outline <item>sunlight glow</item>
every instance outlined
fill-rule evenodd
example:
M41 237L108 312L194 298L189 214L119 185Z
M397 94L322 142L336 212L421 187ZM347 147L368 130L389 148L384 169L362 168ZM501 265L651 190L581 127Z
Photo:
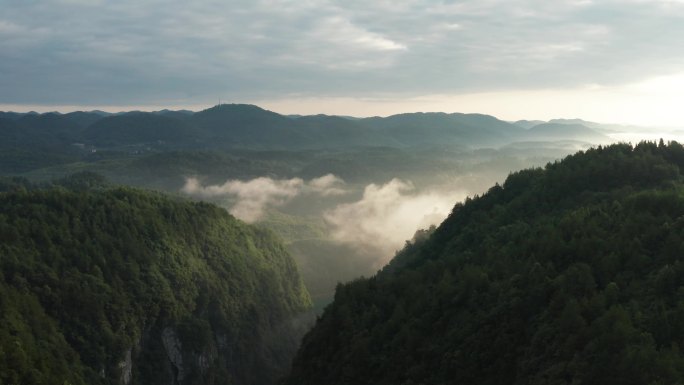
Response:
M456 94L404 95L398 94L362 97L349 96L343 97L316 97L301 95L291 95L285 98L225 101L228 103L250 103L283 114L324 114L363 117L372 116L382 116L410 112L456 112L489 114L503 120L513 121L522 119L533 120L547 120L557 118L578 118L597 122L636 125L654 128L652 134L657 135L677 129L684 129L684 120L681 105L684 100L684 73L665 76L651 77L639 82L616 86L592 84L572 89L514 90ZM0 110L25 112L30 111L44 112L53 111L68 112L78 110L100 110L112 112L137 110L186 109L197 111L210 107L217 102L200 103L189 105L176 100L167 105L127 106L25 105L0 104Z
M640 82L618 86L589 85L574 89L517 90L456 94L438 94L419 96L388 95L383 98L363 98L343 97L318 98L296 97L273 100L259 100L254 102L266 108L283 113L315 114L319 113L360 116L388 115L406 112L430 111L483 113L493 115L502 120L576 118L599 122L637 125L670 129L684 126L681 104L684 99L684 73L667 76L653 77Z

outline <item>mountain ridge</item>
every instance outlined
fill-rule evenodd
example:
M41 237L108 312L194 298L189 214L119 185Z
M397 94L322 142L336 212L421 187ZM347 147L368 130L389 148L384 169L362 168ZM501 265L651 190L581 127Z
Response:
M438 229L420 232L379 274L338 286L334 300L304 339L286 384L407 384L480 383L484 384L615 383L625 384L678 383L684 380L684 356L678 346L684 342L683 302L679 293L684 280L684 266L678 248L684 238L684 213L683 182L684 147L674 141L668 145L651 143L610 145L583 151L542 168L528 169L511 174L502 185L494 185L487 193L457 204Z
M301 331L302 314L310 305L310 299L291 257L270 232L240 223L223 209L207 203L194 203L157 193L103 184L102 178L88 174L79 174L58 182L52 187L36 188L17 179L0 184L0 240L0 383L139 384L211 384L231 382L270 385L285 372Z
M193 148L200 146L210 147L280 149L305 149L345 147L362 145L371 146L407 146L444 144L449 143L473 146L497 146L531 138L518 125L500 120L490 115L434 112L403 113L384 117L356 118L352 119L331 115L285 116L250 104L222 104L198 112L165 110L150 112L135 111L115 113L88 112L54 113L19 113L3 112L0 116L13 121L24 122L27 132L35 129L39 123L50 117L53 121L53 129L58 129L65 142L76 142L104 146L116 144L121 145L148 144L169 139L160 123L151 122L155 116L172 130L187 125L187 133L176 138L178 142L189 141L187 145ZM93 132L103 125L107 126L106 135L111 139L103 142ZM58 128L70 125L71 129Z

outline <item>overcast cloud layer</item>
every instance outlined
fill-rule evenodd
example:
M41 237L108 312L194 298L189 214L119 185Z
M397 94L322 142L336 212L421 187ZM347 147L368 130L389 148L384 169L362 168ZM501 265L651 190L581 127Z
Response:
M480 0L446 1L424 0L393 1L259 0L240 1L118 0L0 0L0 104L111 105L195 105L223 100L238 101L300 97L407 98L423 95L620 85L680 72L684 64L684 1L672 0Z

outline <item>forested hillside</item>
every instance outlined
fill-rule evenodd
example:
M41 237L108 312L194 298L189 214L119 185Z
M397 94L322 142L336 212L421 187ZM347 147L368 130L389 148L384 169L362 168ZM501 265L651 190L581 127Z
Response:
M572 140L585 143L604 143L610 139L589 128L578 124L555 124L530 131L488 115L452 113L413 113L358 119L324 115L302 116L285 116L253 105L237 104L223 104L194 113L190 111L125 112L113 114L99 111L45 114L0 112L0 174L18 174L59 165L70 165L82 168L104 160L125 161L131 157L142 158L172 151L195 152L234 152L242 150L275 151L324 151L357 150L362 148L427 149L442 148L455 149L497 147L522 141Z
M58 186L38 189L18 179L2 181L0 196L0 384L272 384L287 369L300 335L297 317L310 306L309 296L302 284L293 260L269 232L243 224L218 207L205 203L193 203L159 194L126 188L106 187L97 177L83 175L62 181Z
M502 186L496 185L485 194L456 205L448 218L433 233L423 232L391 261L377 276L338 286L335 299L305 338L286 384L672 384L684 382L684 186L682 179L684 148L677 143L661 144L601 146L548 165L543 169L530 169L511 174Z
M413 113L363 119L328 115L286 116L251 105L223 104L199 112L177 111L106 113L101 111L61 113L0 113L0 175L24 177L38 183L85 171L102 175L114 183L177 194L181 193L216 204L245 219L270 228L285 241L285 246L295 259L318 310L331 301L336 283L376 272L416 229L438 222L447 214L450 204L463 196L484 191L495 181L501 181L510 171L541 164L591 146L569 130L565 134L561 128L552 141L538 142L525 129L482 114ZM203 186L241 185L265 179L270 183L316 179L329 174L337 178L338 192L316 200L304 188L297 197L269 198L270 190L257 189L241 196L234 191L223 190L214 196L189 193L184 189L189 180L196 180ZM361 223L374 220L405 224L406 231L384 231L385 224L371 225L380 235L367 228L357 233L374 242L363 244L349 236L339 241L345 227L361 229ZM404 220L387 220L403 204L419 213L415 218L431 217L430 222L414 225ZM393 190L388 202L379 195L364 201L364 191L372 186ZM344 208L362 210L344 221L325 220L328 213L343 215ZM296 223L317 228L312 234L290 237L298 231L287 227ZM254 215L234 211L248 201L260 202ZM293 220L271 222L268 218L287 218ZM424 195L433 195L429 199L439 203L430 205ZM389 184L395 179L402 180L399 184ZM578 140L564 140L564 135ZM427 207L415 207L416 202Z

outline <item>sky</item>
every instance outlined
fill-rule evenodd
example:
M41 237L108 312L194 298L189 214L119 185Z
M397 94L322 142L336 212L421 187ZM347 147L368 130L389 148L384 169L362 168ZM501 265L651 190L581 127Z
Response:
M0 0L0 110L31 111L112 110L203 109L219 103L252 103L282 113L372 116L417 111L470 112L486 113L508 120L522 119L581 118L603 122L669 126L684 126L680 110L684 95L684 0L408 0L404 1L366 0L223 0Z

